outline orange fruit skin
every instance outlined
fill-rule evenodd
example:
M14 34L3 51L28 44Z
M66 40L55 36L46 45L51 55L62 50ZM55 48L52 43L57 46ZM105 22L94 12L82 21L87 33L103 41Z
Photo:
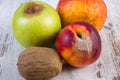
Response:
M57 6L57 10L61 18L62 26L63 27L75 22L86 22L94 26L97 30L98 31L100 31L102 29L106 19L107 15L107 9L106 5L103 0L60 0Z

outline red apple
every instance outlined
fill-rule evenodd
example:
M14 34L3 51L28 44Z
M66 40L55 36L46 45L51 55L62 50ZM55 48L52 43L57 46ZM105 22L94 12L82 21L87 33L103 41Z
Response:
M61 32L59 34L56 41L56 46L60 54L64 59L66 62L75 67L84 67L94 62L99 58L101 50L101 39L97 30L91 25L87 23L83 22L78 22L71 24L63 28Z

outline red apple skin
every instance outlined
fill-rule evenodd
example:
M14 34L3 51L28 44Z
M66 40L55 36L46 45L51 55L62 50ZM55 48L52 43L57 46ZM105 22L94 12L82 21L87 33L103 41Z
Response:
M56 46L58 51L65 61L72 66L77 67L84 67L90 64L95 62L99 57L101 52L101 39L97 30L91 25L87 23L83 22L77 22L72 24L71 24L63 28L61 32L59 34L56 41Z

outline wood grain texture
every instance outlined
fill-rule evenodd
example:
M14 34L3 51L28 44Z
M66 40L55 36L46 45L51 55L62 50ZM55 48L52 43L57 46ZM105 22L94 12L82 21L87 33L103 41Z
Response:
M102 40L102 53L99 59L93 64L84 68L73 68L67 65L64 65L62 73L56 77L50 80L120 80L120 9L119 4L120 6L120 0L104 0L107 6L108 12L107 20L106 21L104 25L104 28L100 31L100 35ZM25 49L20 45L19 44L14 37L12 31L12 18L14 13L18 6L19 6L25 2L28 1L32 1L30 0L0 0L0 80L24 80L19 74L18 70L17 69L17 63L18 57L21 51ZM40 0L48 3L54 7L56 7L58 0Z

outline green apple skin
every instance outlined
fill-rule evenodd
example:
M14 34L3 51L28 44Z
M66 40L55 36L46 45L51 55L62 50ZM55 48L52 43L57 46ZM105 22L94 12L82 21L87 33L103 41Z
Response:
M27 2L21 5L16 11L13 17L12 22L12 26L14 34L18 42L23 46L27 48L28 47L37 46L48 47L52 47L54 45L56 38L56 37L60 31L61 29L61 21L59 16L56 10L48 4L44 2L39 1L36 1L32 2ZM40 6L39 12L28 13L25 12L25 9L27 9L27 7L32 6L30 5L37 6L35 5Z

